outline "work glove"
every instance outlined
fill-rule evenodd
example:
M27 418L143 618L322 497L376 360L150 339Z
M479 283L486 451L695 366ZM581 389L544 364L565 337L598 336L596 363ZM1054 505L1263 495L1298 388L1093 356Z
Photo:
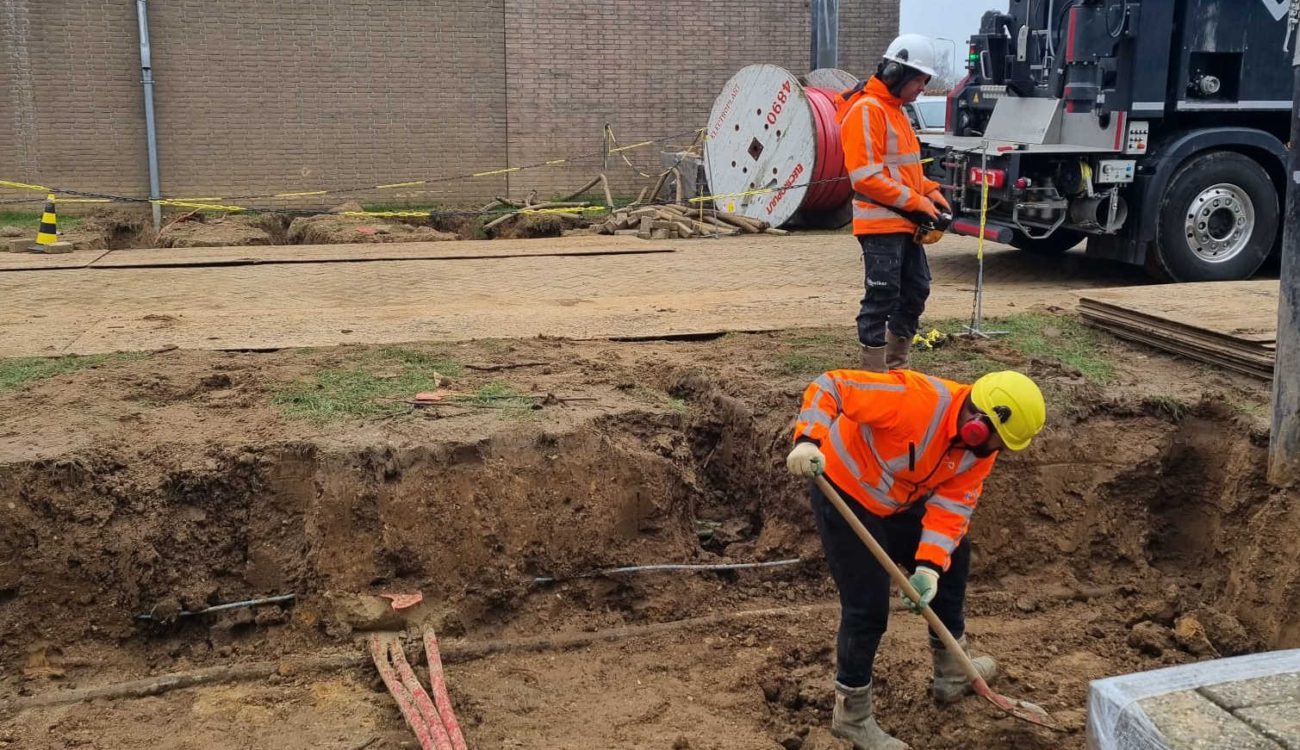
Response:
M821 475L825 467L825 456L814 442L801 442L788 454L786 462L788 470L794 475L811 479Z
M939 579L939 573L933 569L923 565L918 565L914 574L910 577L909 582L921 597L920 603L915 602L904 593L900 592L901 597L909 610L918 615L934 598L937 592Z
M936 190L928 194L927 196L931 201L935 205L942 208L944 211L951 212L951 206L948 200L944 197L940 191Z
M940 212L935 203L926 197L922 197L922 206L920 211L933 219L938 219Z

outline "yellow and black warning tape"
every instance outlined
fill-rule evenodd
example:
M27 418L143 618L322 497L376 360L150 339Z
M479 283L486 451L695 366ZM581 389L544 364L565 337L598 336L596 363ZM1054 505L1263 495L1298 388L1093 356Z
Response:
M222 197L192 198L188 197L150 199L67 189L10 180L0 179L0 187L47 194L52 192L60 196L60 202L109 203L145 203L182 208L225 212L272 213L296 213L289 209L260 208L232 203L236 201L275 200L348 194L384 190L408 189L504 175L545 168L574 164L601 158L605 151L560 158L553 158L519 166L498 168L448 176L374 185L356 185L330 189L251 194ZM687 136L698 137L700 129L694 129L618 147L608 153L622 153L680 139ZM540 212L571 213L575 208L560 209L514 209L505 212L536 213ZM370 216L392 216L403 213L416 216L416 212L348 212ZM39 202L34 199L2 202L10 204ZM429 212L418 212L418 216L427 216Z
M150 199L74 190L0 179L0 187L58 195L61 203L126 203L151 204L213 212L299 215L318 214L320 210L237 205L223 201L262 199L281 199L335 195L378 190L405 189L499 175L577 162L606 154L620 153L693 135L697 144L703 131L696 129L614 148L606 152L542 161L527 165L468 173L461 175L376 185L310 191L286 192L229 197L177 198ZM514 213L525 214L564 214L597 213L609 210L606 206L579 206L531 209L506 207L472 210L347 211L337 214L343 216L385 218L426 218L430 216L497 216ZM847 175L788 185L766 187L731 193L719 193L690 198L688 202L695 205L786 191L848 180ZM671 202L651 200L642 205L666 204ZM607 127L607 138L614 143L612 130ZM33 201L6 201L1 203L33 203ZM922 163L933 162L925 158Z

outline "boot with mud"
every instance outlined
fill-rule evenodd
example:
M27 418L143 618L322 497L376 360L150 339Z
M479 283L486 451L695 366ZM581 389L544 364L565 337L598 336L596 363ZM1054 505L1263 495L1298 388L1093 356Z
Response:
M876 347L862 346L860 362L862 370L866 371L884 373L889 371L886 361L887 357L885 346Z
M973 693L973 686L958 660L939 644L931 642L933 659L934 677L932 692L935 701L941 705L948 705L956 702L966 695ZM987 683L997 675L997 663L991 656L980 656L971 658L977 670ZM970 654L964 634L958 641L964 651Z
M885 355L886 365L889 370L902 369L907 368L912 343L911 339L895 335L891 332L886 332L886 338Z
M831 731L834 736L852 742L856 750L909 750L909 745L891 736L878 725L873 716L873 705L870 684L857 688L849 688L836 681L835 686L836 696L832 719Z

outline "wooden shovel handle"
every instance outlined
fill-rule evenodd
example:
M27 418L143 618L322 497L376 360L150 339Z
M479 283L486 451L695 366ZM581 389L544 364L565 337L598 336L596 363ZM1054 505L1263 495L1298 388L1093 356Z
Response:
M819 476L814 480L826 498L831 502L903 593L915 602L919 602L921 598L908 579L878 542L848 506L840 495L824 476ZM931 628L939 637L948 651L956 656L968 677L977 685L985 683L983 678L965 651L931 608L926 604L921 613Z

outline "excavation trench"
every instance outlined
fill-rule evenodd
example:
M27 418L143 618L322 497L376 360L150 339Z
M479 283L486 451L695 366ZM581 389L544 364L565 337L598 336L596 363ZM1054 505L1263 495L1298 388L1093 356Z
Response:
M683 376L668 390L688 408L595 414L571 426L524 422L483 435L423 444L357 446L304 442L210 447L198 456L162 451L145 467L106 447L0 469L0 647L8 664L76 648L99 654L96 670L62 667L57 678L9 673L4 689L25 694L104 682L104 668L127 677L339 646L364 627L436 627L448 638L471 640L624 627L748 609L833 601L802 486L783 472L789 396L778 392L743 400L702 378ZM1005 691L1044 704L1078 727L1089 678L1300 643L1300 601L1294 544L1300 521L1293 499L1263 483L1265 449L1227 414L1205 404L1177 421L1141 410L1097 403L1044 435L1030 452L1001 461L989 482L972 531L971 637L1006 664ZM755 627L735 647L761 651L754 669L734 681L738 696L761 690L747 717L776 744L813 748L830 715L833 615L780 627ZM896 647L892 630L878 673L880 714L914 719L892 725L927 746L1057 747L1058 741L990 719L978 705L957 707L964 718L939 713L924 696L925 653ZM533 580L628 564L745 562L803 557L805 565L769 571L629 575L537 585ZM160 625L134 619L284 592L298 595L297 603ZM395 620L368 614L359 595L421 591L425 601ZM917 718L945 727L927 739ZM895 632L919 629L896 612Z

